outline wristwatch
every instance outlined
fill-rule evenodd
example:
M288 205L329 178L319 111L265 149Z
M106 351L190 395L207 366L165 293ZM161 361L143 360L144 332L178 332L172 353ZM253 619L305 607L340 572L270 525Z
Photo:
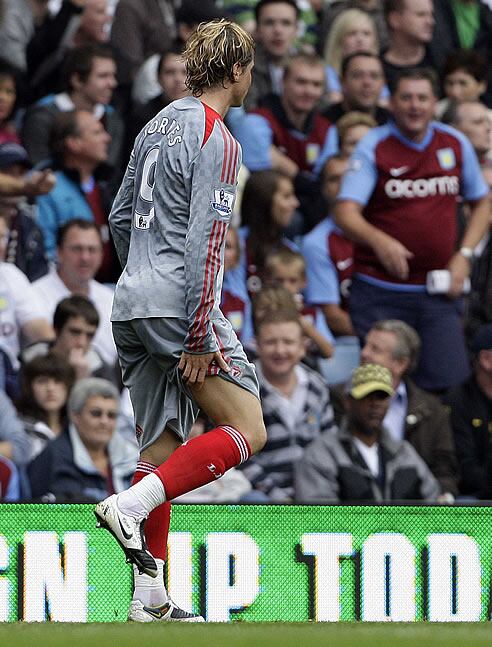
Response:
M458 251L463 257L471 262L473 261L474 257L474 251L472 248L468 247L461 247Z

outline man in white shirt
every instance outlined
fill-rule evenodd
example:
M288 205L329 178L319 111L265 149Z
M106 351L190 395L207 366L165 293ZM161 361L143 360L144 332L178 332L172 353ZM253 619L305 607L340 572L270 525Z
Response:
M50 340L54 338L54 332L44 311L38 295L23 272L11 263L0 262L0 351L6 355L14 371L18 371L19 365L18 356L21 349L21 339L28 344L43 340Z
M57 251L58 264L56 270L51 271L33 284L42 301L45 316L51 321L57 305L61 300L73 294L83 295L90 299L98 311L100 322L92 344L105 362L113 366L117 360L116 351L112 335L110 321L113 293L110 288L94 280L96 274L102 262L103 250L100 232L96 224L89 221L76 219L68 222L59 231Z
M420 349L420 340L418 334L411 326L400 320L385 320L374 323L367 335L361 353L361 363L376 363L385 367L391 372L394 394L391 398L388 410L384 418L384 425L395 441L407 440L424 460L440 484L443 494L440 502L451 502L458 491L458 472L453 437L448 412L436 397L419 388L408 376L417 366Z

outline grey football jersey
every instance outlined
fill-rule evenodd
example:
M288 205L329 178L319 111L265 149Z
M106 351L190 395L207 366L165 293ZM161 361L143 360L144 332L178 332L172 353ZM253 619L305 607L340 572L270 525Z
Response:
M237 175L241 162L241 149L216 112L194 97L188 97L171 103L146 125L136 139L126 172L109 217L109 223L123 271L116 288L111 319L117 321L154 317L178 317L188 319L188 333L183 346L188 352L203 353L218 350L217 340L213 330L212 320L220 305L223 269L224 241L235 199Z

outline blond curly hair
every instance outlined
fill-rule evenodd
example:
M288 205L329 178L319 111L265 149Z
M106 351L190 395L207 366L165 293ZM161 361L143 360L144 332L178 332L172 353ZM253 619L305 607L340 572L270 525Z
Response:
M183 56L186 66L186 85L193 95L197 97L202 95L204 91L211 87L219 85L224 86L224 82L234 82L233 69L235 64L245 67L253 61L255 46L253 38L238 24L223 19L200 24L187 43Z

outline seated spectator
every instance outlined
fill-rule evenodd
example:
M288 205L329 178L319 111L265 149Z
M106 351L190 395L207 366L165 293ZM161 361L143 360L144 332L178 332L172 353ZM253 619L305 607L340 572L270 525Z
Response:
M243 105L248 111L258 107L261 98L271 94L282 95L282 81L284 74L284 65L286 58L294 53L294 45L298 31L299 9L295 0L259 0L255 7L255 18L256 26L255 37L257 45L255 55L255 65L253 69L252 83Z
M454 50L447 58L441 73L441 80L445 97L439 101L436 107L436 116L439 120L452 103L460 103L464 101L478 101L485 92L487 87L487 61L480 53L473 50Z
M304 221L303 231L311 228L319 219L319 189L313 177L312 172L329 136L330 122L319 113L317 107L324 91L324 73L322 60L317 57L299 54L291 58L285 68L282 95L271 94L261 99L258 107L244 118L235 133L243 147L243 162L250 171L273 169L280 171L292 179Z
M114 90L116 86L116 70L112 52L108 47L101 45L89 45L71 50L63 63L62 74L61 92L45 96L29 107L23 120L22 139L32 162L36 164L53 159L54 153L51 147L56 118L61 113L83 110L91 113L96 120L100 121L104 129L110 136L106 161L114 170L114 180L119 182L122 166L123 122L111 105Z
M401 320L386 320L375 323L367 335L361 354L361 362L383 365L391 372L393 392L383 424L394 441L404 440L410 443L425 462L439 483L442 491L439 500L443 502L451 502L458 493L458 468L453 438L448 413L437 398L417 387L409 376L417 366L420 349L420 340L415 330Z
M296 209L299 203L295 195L292 182L287 176L275 171L263 171L251 175L246 182L241 203L241 215L243 226L239 231L240 253L239 265L228 271L228 281L236 281L245 286L250 295L259 291L265 278L265 263L267 255L277 249L284 246L295 248L294 244L285 237L284 233L291 223Z
M321 20L320 29L320 40L323 45L322 50L326 42L327 35L331 32L331 28L334 21L340 13L350 9L357 8L369 14L373 20L376 28L380 47L384 49L387 44L387 29L381 0L333 0L328 4L324 3Z
M492 496L492 455L490 441L492 426L492 322L479 327L472 342L471 348L473 355L473 373L467 381L452 390L445 396L444 401L450 408L451 421L460 471L460 479L459 490L461 495L474 498L490 500Z
M0 59L0 145L6 143L20 143L20 141L16 126L13 120L15 112L18 94L17 72L10 64Z
M464 102L451 104L442 117L443 122L451 125L460 131L468 138L474 149L480 164L484 165L488 159L492 157L491 139L492 133L492 124L490 116L490 111L484 104L479 101L462 101Z
M95 223L82 220L71 220L59 230L57 253L58 262L57 269L51 271L32 285L42 301L43 310L47 319L52 320L57 304L63 299L73 294L85 296L92 302L98 311L100 324L94 337L93 343L104 362L112 366L117 362L115 345L112 336L110 320L113 292L110 288L94 280L102 260L102 243L100 231Z
M318 309L305 303L303 293L306 286L306 263L302 254L285 247L283 247L269 255L266 260L265 266L268 284L281 287L291 293L300 315L299 320L303 333L307 341L306 352L315 358L320 357L330 358L333 354L333 347L331 343L334 339L326 324L323 313Z
M258 354L256 368L260 386L264 421L267 433L267 441L262 451L250 459L242 469L255 490L262 491L272 502L291 502L294 498L293 479L294 466L301 460L305 447L318 436L331 436L334 429L332 409L328 389L319 375L301 364L305 347L297 309L294 305L289 310L274 309L264 312L256 324L256 335Z
M53 353L66 358L74 370L77 379L82 379L88 377L98 377L106 379L116 384L120 384L119 371L117 376L116 365L110 366L104 362L97 350L92 344L100 323L100 319L97 309L89 299L81 295L75 294L62 300L57 305L53 317L53 325L56 337L51 347Z
M51 352L45 355L38 356L22 366L20 397L17 402L16 406L29 438L30 444L28 455L26 462L32 461L47 445L51 441L58 437L67 430L68 420L66 405L70 391L75 381L75 373L73 369L63 357Z
M57 183L52 192L39 198L37 221L43 233L46 252L51 261L56 259L56 242L59 230L62 225L74 219L82 219L95 222L99 228L103 244L103 256L97 279L103 282L114 283L119 277L120 270L109 234L108 217L111 201L111 193L104 179L104 164L107 159L109 136L101 124L88 111L80 111L61 113L57 118L53 133L53 148L57 161Z
M74 35L72 42L74 47L86 46L98 43L104 43L109 40L112 17L109 11L109 4L108 0L84 0L84 9L80 17L77 30Z
M388 47L382 54L384 72L390 91L393 92L394 86L401 73L414 68L437 68L436 53L439 49L436 37L436 46L432 47L435 23L433 12L433 0L384 0L384 10L388 33Z
M0 503L6 503L18 501L21 497L20 483L19 474L17 468L13 462L3 456L0 456Z
M1 317L0 334L0 350L5 353L14 371L18 372L19 366L18 358L21 348L36 342L53 340L54 334L50 322L50 317L46 316L44 306L35 289L21 270L11 263L0 262L0 313Z
M346 398L346 412L337 435L324 434L312 442L296 465L295 474L295 501L304 503L317 504L341 502L345 503L382 502L405 500L418 500L435 501L440 493L439 485L426 465L409 443L403 440L395 441L388 432L383 423L393 391L390 371L384 367L373 364L365 364L354 371Z
M354 8L341 12L334 21L325 46L324 57L326 66L327 104L337 104L343 100L343 92L341 80L342 72L342 63L346 58L359 52L371 53L376 58L379 53L379 43L375 23L367 12ZM389 97L388 89L383 86L383 78L381 75L381 83L377 97L377 101L387 101Z
M389 110L378 105L378 98L384 82L383 68L380 58L376 55L369 52L356 52L343 59L341 71L342 83L342 98L340 102L333 104L322 110L323 115L337 126L331 128L326 144L319 157L315 166L314 173L318 176L327 159L339 152L340 148L338 129L338 124L343 117L352 112L363 113L376 120L378 126L388 122L391 114Z
M99 378L87 378L76 383L72 390L68 403L70 423L68 430L50 443L46 447L28 467L28 472L33 498L60 501L99 501L101 497L120 492L129 486L134 473L138 457L138 450L135 445L121 437L115 430L118 413L119 394L116 388L110 383Z
M221 311L230 322L235 332L240 340L249 339L253 337L251 303L246 284L243 277L239 271L234 271L239 265L241 251L239 237L237 229L233 227L229 227L226 236L224 258L224 276L222 290L222 298L220 307Z
M306 274L307 282L305 294L307 303L321 311L332 334L334 349L334 357L327 362L322 362L321 367L322 373L329 384L336 384L346 381L359 362L359 344L348 311L348 301L353 269L353 243L345 237L334 221L331 212L344 174L348 166L348 160L339 154L327 159L322 174L322 188L325 199L329 207L329 215L325 218L303 239L302 252L306 262Z
M157 57L157 64L156 75L159 89L159 93L147 102L143 103L136 98L131 120L128 126L131 131L129 137L131 144L145 125L170 103L185 96L188 92L185 84L186 74L185 64L182 54L184 49L183 45L175 45Z
M336 127L338 132L340 155L347 159L351 156L358 142L373 128L377 126L376 120L370 115L362 112L353 111L347 113L337 121Z
M14 405L11 400L4 391L0 389L0 456L10 460L19 466L25 465L29 459L29 452L30 442L28 436L18 415Z
M0 196L0 241L4 240L4 244L0 243L0 260L16 265L27 277L31 282L45 275L48 270L47 260L45 254L43 236L35 220L35 209L21 196ZM20 145L13 143L0 144L0 171L14 178L21 178L27 170L31 166L26 152Z

